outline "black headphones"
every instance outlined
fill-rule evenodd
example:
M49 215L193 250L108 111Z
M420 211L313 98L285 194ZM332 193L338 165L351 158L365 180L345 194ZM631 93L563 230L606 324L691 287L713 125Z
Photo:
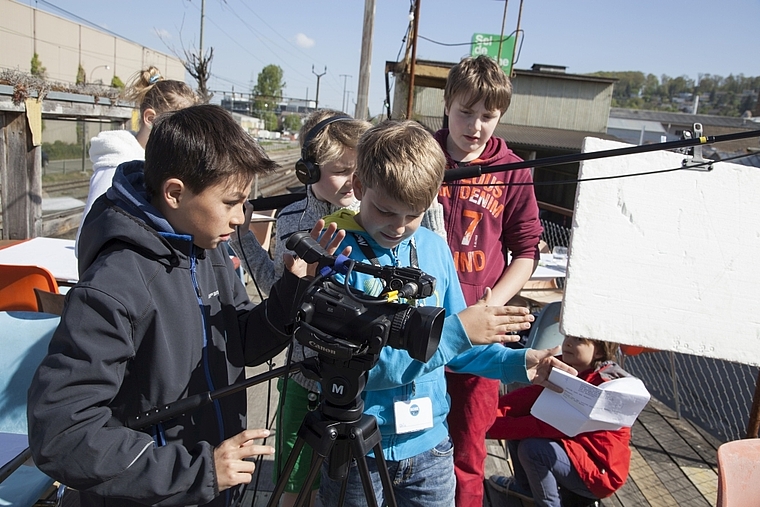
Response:
M319 165L306 155L308 148L315 137L326 127L330 124L339 121L352 120L352 117L345 115L328 117L316 124L305 136L301 152L301 158L295 164L295 172L299 181L306 185L310 185L319 181L321 174Z

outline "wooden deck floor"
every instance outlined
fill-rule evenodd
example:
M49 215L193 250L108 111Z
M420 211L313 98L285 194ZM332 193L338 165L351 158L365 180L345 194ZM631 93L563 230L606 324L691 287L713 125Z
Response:
M717 473L716 452L719 442L686 419L677 419L673 411L653 398L643 412L632 429L632 458L629 477L626 483L615 495L601 502L606 507L650 506L654 507L677 506L715 506L717 494ZM510 474L511 469L502 442L488 440L489 452L486 474ZM523 504L519 499L508 497L486 484L486 505L494 507L519 507Z
M628 481L615 495L601 502L606 507L637 507L644 506L661 507L672 506L704 507L716 505L717 492L717 473L716 452L719 442L686 419L677 419L673 411L653 398L641 414L632 431L632 459ZM272 386L272 396L268 399L266 386L260 385L249 388L249 427L263 427L269 403L269 419L273 420L278 391ZM272 461L266 460L260 467L261 476L258 481L258 492L253 493L255 482L250 486L244 506L266 506L274 486L271 479ZM511 475L511 470L502 441L487 440L489 454L486 467L486 477L492 474ZM522 503L519 499L508 497L492 488L486 483L485 507L521 507ZM263 369L251 369L250 374ZM276 364L282 365L282 358Z

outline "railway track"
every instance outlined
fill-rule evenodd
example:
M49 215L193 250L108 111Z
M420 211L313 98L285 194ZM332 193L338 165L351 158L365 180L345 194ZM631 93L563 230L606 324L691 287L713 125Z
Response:
M42 229L42 235L52 237L73 238L79 225L84 204L87 198L89 187L89 174L79 178L63 182L43 184L43 198L56 197L71 197L83 201L81 206L63 210L43 212ZM257 177L252 187L251 198L276 196L289 193L289 189L302 186L295 175L294 164L300 157L300 149L296 147L273 150L267 153L280 167L270 174Z
M258 177L254 183L252 190L252 197L271 196L287 193L289 188L299 185L294 169L294 164L300 157L300 151L296 147L271 151L270 158L279 164L280 168L270 174ZM62 182L43 184L43 192L49 197L69 196L78 199L85 200L88 194L90 174L87 174L80 178Z

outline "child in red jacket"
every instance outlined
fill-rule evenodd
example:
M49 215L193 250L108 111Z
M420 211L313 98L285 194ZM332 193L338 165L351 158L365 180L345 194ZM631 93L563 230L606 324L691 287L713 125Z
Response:
M630 428L626 427L612 431L593 431L570 437L531 415L530 410L543 388L538 385L514 390L500 398L497 419L487 434L490 438L507 439L514 470L514 477L492 476L489 480L495 489L525 500L533 500L538 507L560 507L562 503L560 490L593 500L610 496L625 483L628 473L631 453L629 448ZM567 336L562 345L562 361L576 369L579 377L594 385L630 375L613 361L618 344Z

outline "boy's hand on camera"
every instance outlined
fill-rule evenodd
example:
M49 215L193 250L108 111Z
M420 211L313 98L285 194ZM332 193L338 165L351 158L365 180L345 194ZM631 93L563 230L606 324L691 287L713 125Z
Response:
M471 342L475 345L510 342L520 340L518 335L508 334L531 328L530 324L534 319L527 308L512 306L489 306L488 303L491 297L491 289L487 288L482 299L475 304L458 313L458 315Z
M556 356L561 354L561 346L550 349L536 350L532 349L528 349L526 356L526 368L528 376L532 383L541 385L556 392L563 392L561 388L552 383L548 379L553 367L573 375L579 374L575 369L561 361Z
M254 440L268 437L271 433L267 429L255 429L253 430L246 430L224 441L214 449L214 463L218 487L220 492L237 485L250 483L255 467L254 463L245 459L261 455L273 455L275 450L272 446L264 445L255 445Z
M319 242L319 243L326 251L327 255L334 255L338 247L339 247L346 235L346 230L338 230L337 224L333 222L331 223L325 228L325 221L320 218L310 232L311 237ZM351 253L351 247L347 246L340 254L347 256Z
M345 230L338 230L337 224L331 223L323 230L325 223L323 219L319 219L310 232L311 237L319 243L325 250L328 255L333 255L344 239L346 234ZM304 260L293 254L283 254L283 260L286 268L298 277L311 276L316 276L318 263L307 264ZM345 256L349 256L352 247L346 246L341 253Z

